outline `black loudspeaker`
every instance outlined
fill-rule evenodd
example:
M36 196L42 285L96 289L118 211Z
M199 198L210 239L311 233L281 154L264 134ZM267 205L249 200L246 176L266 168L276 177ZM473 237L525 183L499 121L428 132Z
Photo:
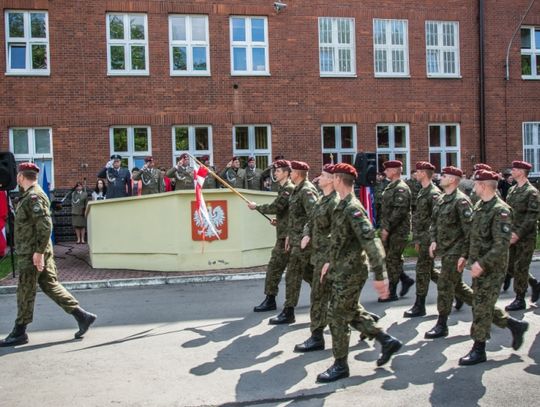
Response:
M14 155L10 152L0 152L0 191L9 191L15 189L17 185L17 167Z
M355 183L359 186L374 186L376 182L377 169L376 158L376 154L374 153L361 152L356 155L354 166L358 173L358 177Z

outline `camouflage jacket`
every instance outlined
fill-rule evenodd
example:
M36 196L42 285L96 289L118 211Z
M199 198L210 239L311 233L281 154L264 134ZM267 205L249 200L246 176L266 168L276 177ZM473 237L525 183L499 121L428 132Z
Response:
M362 268L366 261L366 253L368 258L371 271L375 273L375 280L382 281L386 276L384 259L385 261L384 249L379 239L375 237L375 232L365 210L359 200L353 194L349 194L337 204L332 216L330 254L331 274L333 280L338 280L339 277L361 272Z
M409 188L411 193L411 207L414 211L416 208L418 194L422 188L422 187L421 183L414 179L410 178L405 181L405 182Z
M411 193L409 188L403 180L399 179L389 183L382 195L381 228L386 230L390 233L396 233L402 235L407 239L410 232L411 213Z
M248 167L245 170L245 184L244 188L254 190L262 190L262 171L257 168L252 169Z
M15 245L18 255L28 255L36 253L52 253L52 246L50 238L52 229L52 223L50 211L50 204L49 200L40 186L36 184L24 191L16 207L15 213L14 228Z
M245 184L246 172L243 168L235 169L231 167L229 167L222 170L221 177L234 188L245 188L246 186Z
M512 229L512 209L497 196L494 196L489 202L480 201L475 205L470 235L469 260L471 263L478 262L485 272L495 271L502 274L506 273L506 269L509 253L509 247Z
M374 188L374 200L376 205L381 205L382 201L382 195L386 187L388 186L389 182L386 178L382 181L377 181Z
M133 173L132 179L137 181L141 179L142 185L142 195L153 194L163 192L165 191L165 186L162 175L160 170L156 168L144 168L140 170Z
M330 242L330 237L332 218L332 213L339 202L339 198L336 192L332 191L329 195L322 196L315 206L308 221L304 227L303 236L309 236L311 245L313 250L311 258L324 256L327 259Z
M309 180L304 180L298 185L296 185L290 197L289 204L288 234L289 240L289 244L292 246L299 246L303 235L303 230L305 225L308 221L312 211L319 198L316 188Z
M509 191L506 199L507 203L513 210L513 224L512 231L519 236L520 240L536 239L537 229L537 222L540 211L539 196L539 191L535 188L527 181L524 185L520 187L517 185L512 186Z
M430 235L429 231L432 219L433 209L438 199L442 193L432 182L426 187L421 189L418 194L416 204L416 210L412 216L412 220L413 242L420 244L430 244Z
M166 176L171 179L175 182L175 190L181 190L194 189L194 170L190 167L176 166L171 168L166 172Z
M442 255L457 255L462 257L466 257L469 249L469 237L473 211L472 205L468 197L458 189L449 194L442 194L439 198L433 210L432 221L430 231L431 241L437 243L437 254Z
M276 231L277 239L282 239L286 238L289 215L289 199L294 189L294 185L289 179L285 184L281 186L278 192L278 196L270 204L257 205L257 210L262 213L267 214L276 214Z

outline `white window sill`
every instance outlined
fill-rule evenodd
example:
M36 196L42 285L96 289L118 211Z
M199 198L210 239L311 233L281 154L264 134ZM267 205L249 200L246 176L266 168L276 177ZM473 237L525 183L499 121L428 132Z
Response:
M149 72L107 72L107 75L110 76L150 76Z
M188 77L192 77L190 76L197 77L210 77L212 73L208 72L189 72L175 71L171 71L169 76Z
M521 78L523 80L540 80L540 75L535 76L529 75L526 76L522 75Z
M374 76L375 78L379 78L402 79L409 79L411 78L410 74L399 74L401 75L393 74L375 74Z
M19 72L15 71L11 71L9 72L5 72L6 77L7 76L50 76L50 71L43 72L35 71L21 71Z
M462 79L462 76L460 75L448 75L428 74L427 77L429 79Z
M347 74L341 73L320 73L320 77L323 78L357 78L357 74L355 73L345 73Z
M269 72L265 72L261 73L257 72L231 72L231 76L271 76Z

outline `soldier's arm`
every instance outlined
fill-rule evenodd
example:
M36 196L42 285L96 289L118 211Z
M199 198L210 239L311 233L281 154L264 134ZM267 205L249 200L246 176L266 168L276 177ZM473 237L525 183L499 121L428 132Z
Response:
M509 250L512 228L512 215L510 211L504 208L499 210L492 219L491 230L493 241L489 251L477 261L483 269L485 274L486 271L493 271L500 270L503 274L507 270L502 270L501 255Z
M42 254L44 253L48 244L52 230L52 222L46 199L39 197L38 195L30 197L29 206L25 209L29 212L35 226L35 230L36 252Z
M439 213L441 202L437 201L434 205L431 217L431 222L429 230L430 237L430 241L436 243L437 241L438 228L437 223L438 211Z
M308 190L303 194L302 198L302 202L305 212L310 219L311 215L313 208L314 208L318 201L318 193L312 190Z
M390 232L401 222L401 220L410 214L411 196L410 191L402 190L404 191L396 191L393 196L392 209L391 213L383 223L387 227L382 227Z
M97 177L98 178L106 178L106 173L107 169L108 168L104 167L98 172Z
M540 213L539 194L537 190L529 192L528 197L527 206L527 210L521 223L520 227L514 231L521 239L531 233L534 229Z
M166 176L169 178L175 178L175 174L177 170L177 168L175 167L173 167L168 170L167 169Z
M257 210L262 213L269 214L275 214L279 213L283 211L288 207L290 192L286 190L282 190L279 194L274 200L274 201L268 204L257 205Z
M460 222L460 226L463 232L464 239L458 242L460 255L461 257L468 258L469 250L470 234L470 230L472 223L473 208L471 203L468 199L460 198L456 204L456 209L458 212Z

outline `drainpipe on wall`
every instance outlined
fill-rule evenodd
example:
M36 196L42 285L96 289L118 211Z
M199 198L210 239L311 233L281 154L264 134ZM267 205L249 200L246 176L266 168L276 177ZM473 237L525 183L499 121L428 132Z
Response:
M486 149L485 120L485 88L484 43L484 22L485 18L484 13L484 0L479 0L478 6L479 8L479 104L480 126L480 162L486 162Z

